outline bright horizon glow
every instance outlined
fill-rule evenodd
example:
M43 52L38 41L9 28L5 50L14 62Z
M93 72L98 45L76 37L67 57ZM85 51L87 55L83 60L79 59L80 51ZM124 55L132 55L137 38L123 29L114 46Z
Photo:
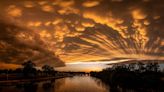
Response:
M73 62L65 63L67 65L72 65L76 64L74 65L79 64L111 64L124 62L132 59L126 59L124 60L116 60L102 61L96 61L90 62L92 61L88 62L79 62L81 61L77 62Z
M63 67L56 67L57 70L62 71L78 71L76 72L81 71L87 72L94 71L100 71L105 68L110 67L112 66L110 64L118 63L119 61L119 63L124 62L129 60L131 59L127 59L123 60L118 60L104 61L98 61L92 62L94 61L90 62L79 62L81 61L77 62L65 63L67 65Z

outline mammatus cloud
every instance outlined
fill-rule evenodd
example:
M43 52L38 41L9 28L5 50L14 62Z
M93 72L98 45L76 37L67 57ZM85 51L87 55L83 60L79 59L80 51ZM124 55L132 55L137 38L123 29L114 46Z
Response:
M0 15L3 20L1 28L7 27L8 29L1 30L4 37L8 37L1 42L1 47L7 47L2 50L2 56L5 55L5 60L1 62L7 62L11 61L14 63L19 63L19 59L24 60L28 58L31 53L38 64L43 64L49 62L53 63L53 58L59 57L61 59L65 62L88 61L94 60L109 59L118 57L127 58L155 59L164 59L164 32L163 28L164 18L163 7L164 1L162 0L97 0L57 0L53 1L49 0L37 0L33 1L29 0L14 0L10 1L6 0L1 0L0 7L0 12L5 12ZM4 21L10 24L19 27L27 28L33 31L23 31L15 30L9 26L5 26ZM10 54L9 49L8 51L9 47L14 54ZM19 44L9 43L14 41ZM23 49L18 49L21 42L21 48ZM9 39L13 38L15 39L12 41ZM10 34L9 30L13 30ZM41 52L47 53L43 55ZM28 53L29 55L24 54L24 53ZM18 54L22 54L24 55L16 55ZM14 56L11 59L10 56Z
M89 0L85 2L84 1L82 5L85 7L93 7L99 5L100 2L97 0Z
M22 10L16 6L14 5L10 5L6 10L7 15L14 17L20 17L22 14Z
M45 5L41 7L43 11L48 12L54 12L54 8L53 7L48 5Z

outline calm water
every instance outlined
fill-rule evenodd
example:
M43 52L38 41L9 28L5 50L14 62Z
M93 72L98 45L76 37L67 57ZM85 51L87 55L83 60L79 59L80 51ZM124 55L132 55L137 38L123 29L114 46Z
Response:
M73 76L75 77L70 77L66 78L58 79L53 82L48 81L46 82L42 82L33 84L31 83L32 84L27 84L23 86L19 85L18 86L6 87L0 87L0 92L109 92L109 90L108 86L105 85L101 80L88 76Z

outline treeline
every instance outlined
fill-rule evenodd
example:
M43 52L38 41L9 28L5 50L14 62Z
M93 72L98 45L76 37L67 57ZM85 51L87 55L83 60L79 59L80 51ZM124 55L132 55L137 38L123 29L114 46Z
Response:
M52 76L56 76L54 75L58 72L56 71L55 71L54 67L52 67L48 65L46 65L42 66L42 69L37 69L35 64L31 61L26 61L28 62L24 62L22 65L22 68L18 68L14 70L10 70L12 69L8 70L8 69L0 70L0 80L9 79L7 80L12 79L19 79L24 78L22 79L27 78L34 78L40 76L38 77Z
M159 64L154 62L152 63L144 63L138 62L140 63L122 64L116 64L109 68L107 68L99 72L90 72L90 75L94 77L96 77L100 79L106 83L110 85L111 92L114 88L114 92L123 92L118 90L122 89L129 89L138 90L135 92L142 92L144 89L144 92L154 92L154 91L151 90L156 90L155 92L164 92L164 72L160 68ZM131 91L134 92L136 91Z

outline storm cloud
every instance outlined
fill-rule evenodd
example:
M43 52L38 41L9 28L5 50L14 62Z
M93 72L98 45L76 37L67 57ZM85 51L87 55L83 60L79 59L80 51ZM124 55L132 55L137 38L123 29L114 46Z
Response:
M44 64L50 62L56 65L55 60L60 62L61 65L63 60L65 62L86 61L106 59L119 58L162 59L164 59L164 12L163 14L164 6L164 0L11 0L1 0L0 3L1 18L0 41L1 62L14 63L22 63L19 62L30 58L39 64Z

